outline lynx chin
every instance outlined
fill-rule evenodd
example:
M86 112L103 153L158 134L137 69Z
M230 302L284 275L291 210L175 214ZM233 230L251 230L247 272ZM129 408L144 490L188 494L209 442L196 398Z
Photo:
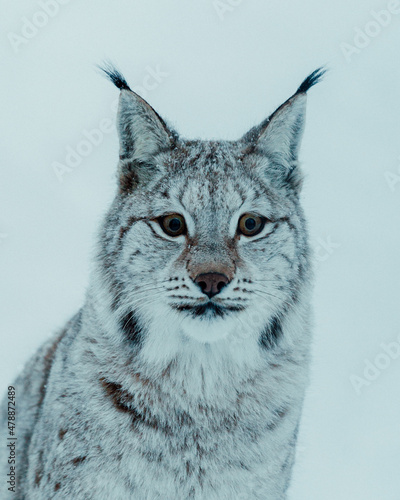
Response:
M121 73L109 66L103 70L120 91L117 125L120 141L117 192L99 232L90 283L84 305L65 327L37 351L15 383L17 402L17 493L8 491L5 479L9 471L6 435L7 405L5 399L1 415L1 498L23 500L67 499L72 500L281 500L287 497L309 366L311 334L310 322L311 262L306 224L299 199L302 182L298 156L305 118L307 92L325 73L317 69L271 116L236 141L182 139L145 100L131 90Z

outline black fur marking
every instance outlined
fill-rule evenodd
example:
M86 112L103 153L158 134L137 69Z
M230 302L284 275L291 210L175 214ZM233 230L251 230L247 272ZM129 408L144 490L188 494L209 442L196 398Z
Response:
M220 317L224 317L227 313L232 312L238 312L244 310L244 306L235 306L225 307L215 304L211 302L207 302L209 303L194 306L190 305L177 305L171 306L175 309L182 312L186 312L190 313L194 317L200 317L204 316L211 317L209 316Z
M266 349L270 349L275 346L282 335L282 327L280 319L276 315L271 321L269 325L264 329L260 337L259 342L262 347Z
M137 346L141 344L142 340L142 331L138 323L135 313L131 311L124 316L120 321L120 327L123 332L128 340L133 344Z
M108 78L115 86L121 90L131 90L126 80L120 71L115 68L111 63L107 62L102 65L98 65L98 67Z
M278 426L285 418L288 413L289 410L286 408L282 408L284 409L277 409L274 413L274 417L272 421L267 424L266 428L270 431L271 431L275 430Z
M326 73L327 70L323 68L319 68L316 70L307 77L300 86L297 91L296 94L305 93L312 87L321 81L321 80Z
M123 389L121 385L107 380L104 377L100 378L100 382L107 395L109 396L113 405L119 412L129 414L132 420L133 427L137 430L141 431L141 427L144 425L157 431L161 431L170 437L173 433L172 428L166 423L162 422L148 410L141 411L137 408L132 394ZM141 382L146 385L149 383L146 379Z

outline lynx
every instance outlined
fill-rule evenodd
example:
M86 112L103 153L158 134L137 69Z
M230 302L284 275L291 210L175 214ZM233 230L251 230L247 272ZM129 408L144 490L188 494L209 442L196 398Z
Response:
M17 434L16 493L7 489L6 404L1 415L1 498L23 500L111 500L279 500L287 498L310 362L312 270L306 223L300 203L302 176L297 158L304 126L307 91L322 78L323 70L314 71L291 97L268 118L236 141L183 140L143 98L133 92L117 69L105 67L106 74L120 90L117 126L120 141L117 192L99 232L96 254L85 304L60 332L41 347L15 382L17 405Z

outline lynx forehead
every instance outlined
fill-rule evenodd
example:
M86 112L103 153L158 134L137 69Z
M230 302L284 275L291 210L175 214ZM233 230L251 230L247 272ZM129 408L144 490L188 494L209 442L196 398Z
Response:
M121 74L112 67L104 70L120 91L117 125L120 142L117 193L99 232L93 270L85 304L64 330L38 350L14 385L19 399L16 495L2 486L0 498L22 500L65 499L128 500L284 500L288 490L309 366L311 264L306 224L299 198L302 182L298 156L305 118L306 93L324 74L318 69L305 80L294 95L265 120L236 141L206 141L182 139L146 101L132 91ZM1 451L1 468L7 470L7 456ZM5 430L6 404L2 413L1 433Z

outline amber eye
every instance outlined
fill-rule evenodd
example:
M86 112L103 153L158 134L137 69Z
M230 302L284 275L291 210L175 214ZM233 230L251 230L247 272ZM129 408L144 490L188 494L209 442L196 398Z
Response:
M254 236L261 232L265 224L265 219L255 214L249 213L243 215L240 219L238 228L240 233L244 234L246 236Z
M171 214L161 218L159 221L160 225L166 234L170 236L176 237L181 235L186 232L186 227L185 220L183 216L179 214Z

